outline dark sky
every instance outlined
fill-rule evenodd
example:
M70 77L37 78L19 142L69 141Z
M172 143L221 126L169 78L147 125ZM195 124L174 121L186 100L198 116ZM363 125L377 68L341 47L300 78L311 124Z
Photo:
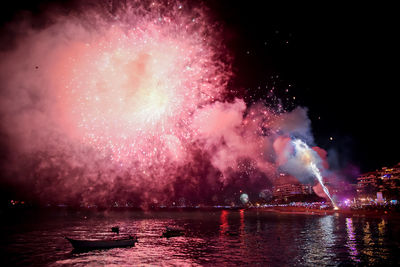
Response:
M398 31L395 26L395 7L389 6L332 4L316 5L309 5L260 1L209 0L205 2L217 20L223 24L225 41L233 56L235 77L229 87L245 97L248 102L266 99L267 87L275 86L277 95L289 109L297 105L308 107L316 144L330 151L336 150L339 167L345 167L350 164L360 167L361 171L368 171L399 162L397 132L398 117L397 84L395 80L395 71L398 67L395 48ZM18 12L25 9L38 13L42 7L53 1L15 1L1 10L1 24L7 22ZM65 7L70 6L69 1L58 1Z

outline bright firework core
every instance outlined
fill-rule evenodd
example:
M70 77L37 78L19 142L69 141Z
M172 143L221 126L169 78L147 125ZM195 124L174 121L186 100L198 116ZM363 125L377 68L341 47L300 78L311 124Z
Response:
M185 141L196 133L189 129L190 117L199 106L214 101L223 90L223 86L230 73L222 70L215 61L215 51L212 46L212 40L205 38L202 32L204 25L196 20L172 19L168 16L154 19L150 17L139 17L134 25L124 25L114 24L107 29L94 34L84 41L76 40L65 50L62 57L58 58L57 67L60 71L55 85L58 89L57 101L62 113L68 120L68 130L78 138L102 151L112 151L112 158L118 161L125 161L134 158L146 157L146 161L154 159L157 153L163 158L168 153L175 155L185 149ZM192 31L194 27L199 27L196 33ZM175 147L171 152L169 147ZM186 16L182 12L180 16Z

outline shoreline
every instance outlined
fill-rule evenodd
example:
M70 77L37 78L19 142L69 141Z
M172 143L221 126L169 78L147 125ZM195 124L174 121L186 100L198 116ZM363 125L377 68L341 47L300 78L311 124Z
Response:
M379 209L371 210L359 210L343 209L335 210L331 209L327 210L315 209L310 209L303 207L269 207L267 208L256 208L253 210L260 210L266 212L272 212L284 214L294 214L317 215L334 215L336 214L341 215L345 215L355 217L369 217L367 218L376 217L383 217L400 218L400 213L396 211L388 210L377 210Z
M356 217L372 217L379 218L381 217L400 218L400 213L398 210L386 209L366 209L352 210L348 208L336 210L330 209L315 209L303 207L285 206L263 207L209 207L205 206L201 207L153 207L146 209L131 207L97 207L93 208L77 207L56 207L52 207L8 208L4 209L0 209L0 214L15 214L29 212L39 213L44 212L44 213L51 212L82 213L122 212L186 212L207 211L211 212L224 210L233 212L243 210L247 211L266 212L285 214L319 215L340 215Z

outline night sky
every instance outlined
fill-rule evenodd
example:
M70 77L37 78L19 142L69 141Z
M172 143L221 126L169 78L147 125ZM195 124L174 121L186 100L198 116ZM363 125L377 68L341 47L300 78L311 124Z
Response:
M248 103L264 100L268 102L268 88L275 87L275 93L289 110L297 106L308 107L316 144L331 153L337 153L337 162L332 162L334 168L358 167L363 172L395 164L400 160L397 153L399 147L397 137L398 120L395 72L397 65L395 58L395 42L396 36L394 7L379 5L309 5L282 3L278 5L261 1L205 1L216 21L221 23L226 45L232 54L235 75L230 83L231 97L238 95L243 96ZM25 9L37 14L51 1L18 1L1 8L1 22L4 25ZM2 30L2 49L12 43L12 37ZM74 5L67 1L59 1L65 10Z

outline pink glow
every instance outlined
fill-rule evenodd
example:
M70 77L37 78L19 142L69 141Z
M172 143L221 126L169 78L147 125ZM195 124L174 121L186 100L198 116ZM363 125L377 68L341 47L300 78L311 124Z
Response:
M287 162L289 158L289 155L293 153L293 148L290 143L291 139L292 138L281 136L283 137L279 137L274 141L273 146L274 149L278 156L277 159L277 164L280 165L285 165Z

